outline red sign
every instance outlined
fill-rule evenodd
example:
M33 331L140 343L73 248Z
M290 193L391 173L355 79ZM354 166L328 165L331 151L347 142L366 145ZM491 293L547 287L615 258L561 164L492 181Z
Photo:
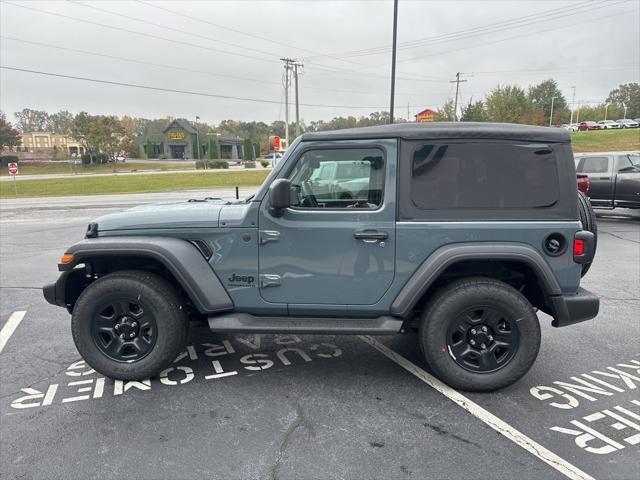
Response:
M8 166L9 174L14 175L18 174L18 165L19 164L11 162L13 163L8 163Z
M272 136L268 139L270 140L270 144L271 150L276 151L280 151L280 137L278 136Z

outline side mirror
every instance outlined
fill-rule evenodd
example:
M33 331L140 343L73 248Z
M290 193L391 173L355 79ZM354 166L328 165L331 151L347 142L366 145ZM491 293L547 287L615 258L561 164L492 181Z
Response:
M269 189L269 203L270 208L269 210L272 215L279 217L283 215L286 208L290 207L291 203L291 185L289 179L276 179L271 185Z

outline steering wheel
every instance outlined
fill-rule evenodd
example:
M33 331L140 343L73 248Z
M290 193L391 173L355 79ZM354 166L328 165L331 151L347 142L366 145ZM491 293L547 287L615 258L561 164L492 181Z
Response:
M301 186L302 188L302 192L304 197L303 204L308 203L307 207L318 208L319 205L315 196L310 186L308 181L304 181Z

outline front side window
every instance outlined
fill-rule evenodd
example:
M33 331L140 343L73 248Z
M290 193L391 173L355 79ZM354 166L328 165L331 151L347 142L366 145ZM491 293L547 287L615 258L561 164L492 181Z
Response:
M288 177L292 188L292 207L302 209L345 209L349 208L368 209L376 209L382 204L384 176L384 152L377 148L343 148L341 149L321 149L305 151L299 159Z
M580 170L581 173L607 173L609 169L608 168L608 164L609 160L608 157L586 157L582 166Z
M551 207L559 199L559 181L555 155L551 149L543 145L518 145L483 143L452 143L448 144L428 144L418 145L413 152L411 168L410 197L414 207L421 210L458 209L507 209Z
M640 172L640 155L634 154L625 154L617 157L617 162L616 169L618 173L636 173Z

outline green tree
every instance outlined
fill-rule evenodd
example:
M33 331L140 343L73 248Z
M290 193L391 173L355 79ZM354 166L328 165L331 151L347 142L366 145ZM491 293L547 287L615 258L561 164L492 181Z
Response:
M65 110L62 110L58 112L47 116L47 120L46 129L47 130L53 133L65 135L69 134L69 127L73 119L73 115L69 112Z
M499 85L490 92L485 101L488 120L494 122L521 123L530 111L530 104L524 90L520 87L508 85L503 87Z
M21 141L20 132L15 128L12 125L6 118L6 115L0 111L0 150L6 147L12 148L20 145Z
M218 139L213 138L209 140L208 149L209 159L219 159L219 144L217 140Z
M252 143L251 139L248 138L244 140L243 153L243 159L246 161L251 161L255 160L256 156L254 150L253 141Z
M465 121L469 122L473 121L478 122L482 122L487 120L487 115L483 101L477 101L473 103L470 99L468 106L462 108L462 112L461 121Z
M549 119L551 112L552 98L553 100L553 123L557 124L567 120L570 114L566 100L559 88L555 80L549 79L528 88L527 98L531 105L532 109L542 112L542 115L530 112L531 123L548 125Z
M455 121L454 101L452 99L448 99L438 110L438 112L435 118L435 121Z
M612 90L608 95L607 102L621 107L624 113L624 105L627 109L626 118L636 118L640 117L640 84L636 83L622 84L617 88Z
M29 109L25 107L22 111L13 113L17 120L15 126L20 133L31 132L41 132L46 130L48 125L48 119L49 115L46 111Z

